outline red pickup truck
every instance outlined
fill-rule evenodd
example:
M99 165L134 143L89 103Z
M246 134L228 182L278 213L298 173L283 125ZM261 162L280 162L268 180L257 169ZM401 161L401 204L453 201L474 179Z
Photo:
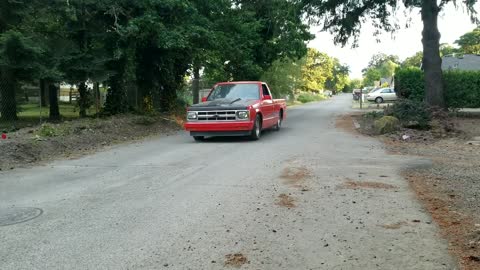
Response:
M269 88L267 84L263 82L253 81L243 81L241 82L224 82L216 84L212 89L207 97L202 99L202 103L196 104L187 108L187 121L184 126L185 130L190 132L196 141L202 141L205 137L214 136L248 136L254 140L258 140L261 135L261 131L266 129L273 128L278 131L281 128L282 122L286 117L286 101L283 99L273 99Z

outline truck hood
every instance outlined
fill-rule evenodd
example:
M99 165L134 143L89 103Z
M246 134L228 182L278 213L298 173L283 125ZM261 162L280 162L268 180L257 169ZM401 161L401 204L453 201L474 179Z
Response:
M244 110L249 106L254 104L258 101L256 100L241 100L237 101L232 104L232 102L236 100L234 99L215 99L217 100L209 101L193 105L188 108L188 110L193 111L200 111L223 110Z

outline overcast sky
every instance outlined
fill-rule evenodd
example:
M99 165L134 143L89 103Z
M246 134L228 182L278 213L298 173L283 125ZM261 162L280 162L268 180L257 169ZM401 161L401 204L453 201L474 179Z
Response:
M380 52L398 55L402 60L422 50L421 35L423 27L418 8L411 13L412 21L410 28L403 28L396 33L393 40L390 34L386 33L381 36L382 43L377 43L373 35L374 28L368 24L363 24L359 42L359 48L352 49L350 44L343 48L333 45L333 37L330 33L323 32L317 27L312 27L311 31L317 37L308 45L330 55L338 58L341 62L350 65L351 78L362 78L361 71L366 66L373 55ZM474 29L475 25L471 23L470 19L466 12L461 8L456 9L453 5L448 5L441 14L439 20L439 28L441 35L441 43L448 43L453 44L461 35ZM480 3L477 3L477 11L480 11ZM399 22L406 21L403 17Z

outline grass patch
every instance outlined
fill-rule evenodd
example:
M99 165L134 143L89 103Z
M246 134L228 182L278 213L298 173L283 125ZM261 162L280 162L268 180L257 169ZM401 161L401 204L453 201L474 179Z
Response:
M298 95L297 100L302 103L307 103L312 102L325 100L327 98L321 94L303 93L302 93Z
M39 104L23 104L19 106L19 110L18 117L21 119L43 118L48 118L49 114L49 107L40 107ZM79 118L79 108L72 104L61 103L59 106L60 113L62 117L67 118ZM95 108L91 107L93 108L87 109L87 115L95 115Z

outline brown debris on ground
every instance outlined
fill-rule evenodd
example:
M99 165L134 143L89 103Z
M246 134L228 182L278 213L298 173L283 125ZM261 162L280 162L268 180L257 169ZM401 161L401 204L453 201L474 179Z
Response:
M394 189L398 187L392 185L378 182L362 181L356 181L350 180L338 186L338 188L343 189Z
M404 222L399 222L391 224L379 225L381 227L387 229L393 230L395 229L399 229L404 226L408 225L408 223L403 221Z
M439 192L437 188L430 183L430 181L422 173L407 173L407 179L432 216L433 220L441 227L443 236L450 241L450 245L449 250L460 259L461 269L468 270L480 269L480 262L468 259L476 256L480 256L480 239L475 237L475 231L480 235L480 228L476 226L472 216L457 211L451 206L455 205L454 198L444 193Z
M149 136L166 135L176 133L181 129L175 121L166 117L160 116L120 115L115 117L99 118L95 119L91 118L68 121L57 124L50 123L40 126L25 128L7 134L8 139L4 140L0 140L0 152L3 156L0 160L0 171L10 169L17 167L27 167L54 159L69 158L77 158L91 153L111 145L141 139Z
M354 124L354 120L355 120L362 114L346 114L348 115L343 115L336 118L335 127L337 128L356 135L361 135L357 131Z
M310 170L303 166L299 167L289 167L284 169L280 177L283 179L285 184L291 185L295 187L304 188L303 184L306 179L312 176L312 174Z
M242 254L241 253L238 253L234 254L229 254L225 256L226 260L224 264L226 266L235 267L239 268L243 265L249 263L249 262L246 257Z
M450 129L419 130L404 128L393 134L378 136L385 144L388 153L393 154L425 157L433 162L433 166L414 169L410 168L404 175L409 181L410 185L431 215L433 219L439 226L442 234L450 243L449 249L452 254L458 258L460 269L465 270L475 270L480 269L480 241L480 200L480 169L480 145L472 142L480 142L480 118L470 117L448 117L447 121ZM359 131L367 135L372 135L363 127L365 121L359 121L362 126ZM355 116L364 120L361 116Z
M292 208L296 207L295 202L295 200L290 196L286 194L282 194L278 196L279 200L276 203L277 205L288 208Z

